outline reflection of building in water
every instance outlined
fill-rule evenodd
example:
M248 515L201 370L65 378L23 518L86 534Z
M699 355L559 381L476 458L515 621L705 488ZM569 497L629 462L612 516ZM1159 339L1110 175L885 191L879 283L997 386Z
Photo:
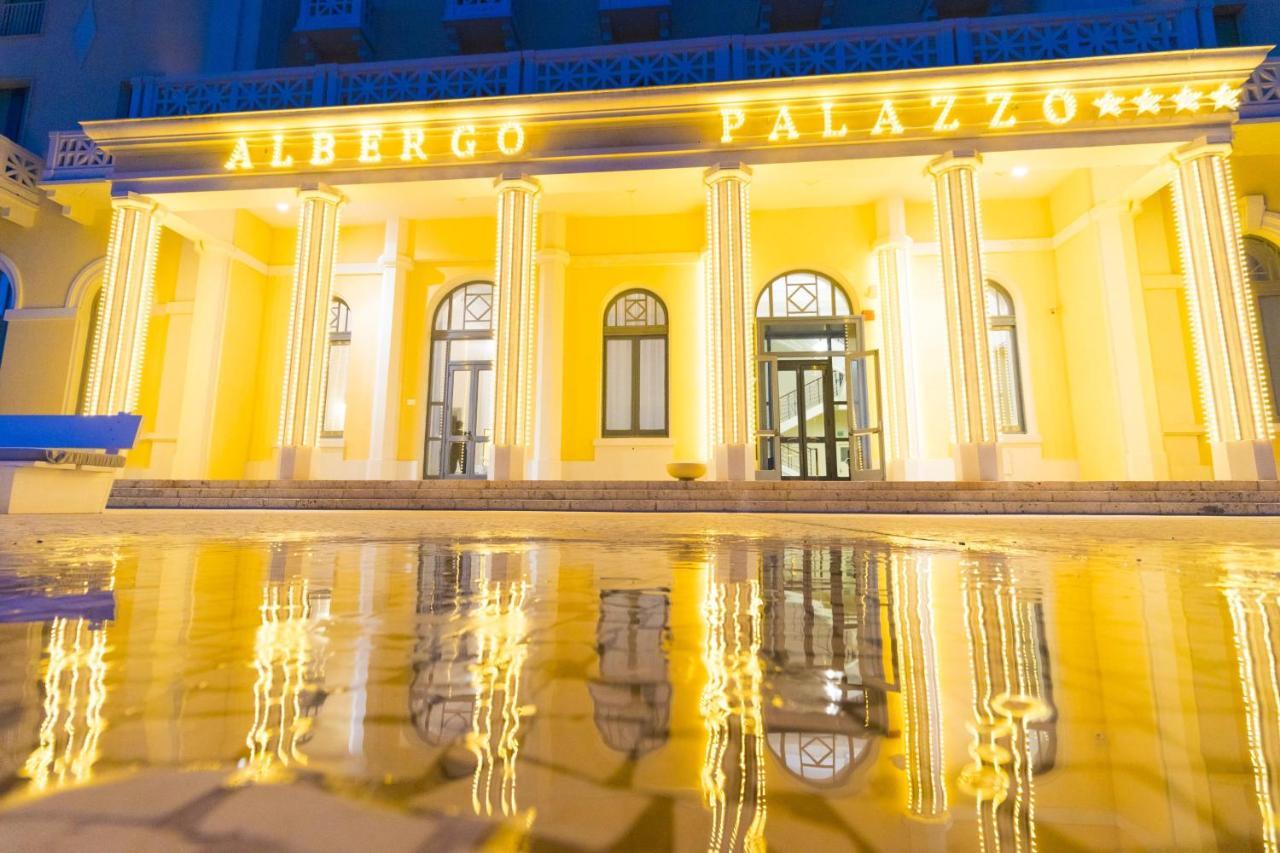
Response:
M595 723L606 745L634 759L664 744L668 737L672 689L668 676L668 662L664 647L669 623L669 594L665 591L615 589L601 591L597 635L600 677L588 685L593 700Z
M931 592L931 561L927 556L895 553L889 557L889 583L902 701L902 737L907 788L907 812L913 817L932 821L944 817L948 809L943 760L943 739Z
M294 577L286 581L271 581L264 587L254 651L254 719L245 741L249 753L242 763L244 777L255 780L269 779L294 766L305 766L307 760L302 748L310 738L315 719L327 696L323 686L328 641L323 630L329 616L330 590L312 589L307 578Z
M516 784L522 717L531 712L521 702L521 681L528 651L525 607L529 589L519 555L471 553L437 553L424 551L419 561L418 622L419 640L415 648L410 701L412 718L421 736L433 746L464 745L469 755L464 769L454 756L444 764L445 773L472 775L472 805L477 815L514 814L518 811Z
M47 654L42 680L43 714L36 746L25 763L24 772L36 790L82 783L90 778L99 755L99 739L105 727L103 709L107 694L105 679L107 673L108 629L105 624L91 622L83 617L55 617L50 624Z
M1239 679L1245 711L1245 726L1264 849L1270 852L1279 850L1277 829L1280 788L1280 650L1275 633L1280 626L1280 602L1274 592L1251 588L1248 579L1230 578L1224 593L1231 616Z
M1039 588L1029 583L1025 575L1001 563L969 563L962 565L961 578L971 678L973 714L969 752L971 761L961 772L959 787L975 797L980 845L984 850L1036 850L1035 778L1054 768L1056 748L1056 720L1043 605Z
M847 781L857 767L867 766L888 726L887 693L881 633L881 599L876 558L868 552L842 548L823 549L791 548L763 554L761 576L766 598L764 635L761 653L770 666L772 689L777 697L765 711L768 747L790 772L813 786L834 786Z
M762 702L763 671L759 655L764 629L764 604L759 580L746 577L746 553L728 553L723 565L709 564L702 613L706 634L703 659L708 678L699 701L706 734L706 745L702 773L702 792L712 820L709 850L763 850L766 815L766 796Z

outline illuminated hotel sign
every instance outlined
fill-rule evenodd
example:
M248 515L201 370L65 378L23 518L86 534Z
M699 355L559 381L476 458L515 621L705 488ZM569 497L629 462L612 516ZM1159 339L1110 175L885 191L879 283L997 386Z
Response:
M620 149L638 139L662 148L654 130L670 129L672 145L698 149L767 147L792 144L847 144L905 138L921 139L1194 122L1214 113L1233 113L1239 109L1240 90L1222 82L1157 85L1050 87L1035 90L1023 85L979 89L918 91L891 96L864 95L826 99L803 96L782 100L732 102L673 114L669 120L649 117L641 127L635 118L603 119L588 113L580 117L490 121L403 121L317 129L282 128L273 132L235 137L223 165L224 172L239 173L511 160L572 149L584 126L594 126L595 140Z

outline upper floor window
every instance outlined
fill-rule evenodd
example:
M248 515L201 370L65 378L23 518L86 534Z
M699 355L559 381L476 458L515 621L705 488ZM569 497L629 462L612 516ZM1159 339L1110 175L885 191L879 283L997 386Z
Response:
M1249 272L1257 302L1259 323L1264 346L1273 399L1273 412L1280 418L1280 249L1268 241L1254 237L1246 237L1244 241Z
M603 436L666 436L668 432L668 321L666 307L657 296L645 290L635 289L620 294L606 308L604 330L604 395Z
M348 378L351 336L349 304L336 296L331 302L328 329L328 365L325 377L324 404L321 436L329 438L341 438L345 428L346 402L345 397Z
M29 87L5 87L0 89L0 134L15 142L20 142L29 91ZM0 5L0 14L6 6Z
M0 36L13 36L32 35L41 33L45 3L41 0L4 0L0 5Z
M989 328L988 335L998 428L1001 433L1026 433L1020 370L1016 317L1013 302L1008 292L996 282L987 281L985 296Z

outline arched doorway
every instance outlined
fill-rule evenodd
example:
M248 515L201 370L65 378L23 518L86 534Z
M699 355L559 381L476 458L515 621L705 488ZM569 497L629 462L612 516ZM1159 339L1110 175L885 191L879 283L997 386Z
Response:
M775 278L759 296L756 307L759 408L759 463L762 470L777 472L782 479L882 479L882 439L879 415L877 353L864 351L862 319L853 315L848 295L831 279L816 272L796 271Z
M424 478L486 478L491 468L494 391L494 286L490 281L475 281L455 287L438 306L433 319L424 470Z

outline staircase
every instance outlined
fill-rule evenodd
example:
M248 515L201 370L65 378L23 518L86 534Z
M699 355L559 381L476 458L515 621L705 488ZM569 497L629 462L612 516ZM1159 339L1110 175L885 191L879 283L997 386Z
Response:
M455 481L292 481L120 480L116 484L108 507L118 509L437 510L596 511L623 512L723 512L1152 515L1280 515L1280 482L1013 482L991 483L921 482L651 482L533 481L529 482Z

